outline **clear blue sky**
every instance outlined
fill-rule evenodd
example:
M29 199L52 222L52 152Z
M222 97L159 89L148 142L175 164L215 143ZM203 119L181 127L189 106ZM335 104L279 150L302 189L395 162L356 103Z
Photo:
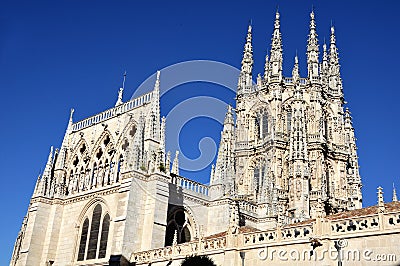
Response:
M400 111L398 107L400 93L399 80L400 46L399 21L400 1L291 1L149 1L74 1L4 1L0 2L0 87L2 95L0 99L0 118L2 147L0 151L1 183L0 204L3 218L0 222L1 243L0 265L7 265L39 171L43 168L51 145L60 146L71 106L75 108L75 121L109 108L115 103L123 72L128 71L124 100L128 100L138 86L157 70L179 62L197 59L209 59L239 67L248 21L253 20L255 73L263 71L265 52L269 48L276 7L279 3L284 54L284 75L290 76L296 49L299 56L301 75L306 76L305 54L310 8L314 4L320 43L328 37L331 19L336 28L345 96L354 118L363 185L364 206L374 205L376 201L376 187L380 185L384 187L386 202L391 199L392 181L400 190L399 129ZM162 98L162 111L164 115L181 100L196 95L210 95L232 104L234 95L228 90L204 82L180 86ZM182 130L181 141L187 156L198 157L197 143L203 136L210 136L219 142L221 126L214 121L200 118L192 121ZM204 172L187 175L203 182L208 182L208 169Z

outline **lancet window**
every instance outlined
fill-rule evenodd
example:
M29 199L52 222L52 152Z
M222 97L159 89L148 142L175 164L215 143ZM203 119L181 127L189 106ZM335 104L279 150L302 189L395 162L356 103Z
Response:
M258 113L257 114L255 118L256 134L256 135L258 139L262 139L268 136L268 116L266 112L264 111L262 111Z
M286 122L287 128L287 132L289 133L291 130L292 112L290 111L288 111L286 115L286 120L287 124Z
M101 258L105 258L106 254L107 247L110 222L110 215L107 213L103 216L101 204L97 204L93 210L91 220L87 217L84 221L81 228L79 247L77 259L79 261L95 259Z

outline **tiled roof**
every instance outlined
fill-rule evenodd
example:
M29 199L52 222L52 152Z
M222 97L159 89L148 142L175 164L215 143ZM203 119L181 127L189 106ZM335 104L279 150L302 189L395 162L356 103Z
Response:
M261 230L259 230L253 227L249 226L241 226L243 227L239 227L239 233L243 233L254 232L260 231L261 233ZM222 232L208 236L204 237L204 239L208 239L221 237L227 235L227 231L223 231L225 232Z
M365 216L378 213L378 206L377 205L359 209L353 210L339 213L326 216L326 218L331 220L335 220L354 217ZM400 203L398 200L397 202L393 202L385 203L385 212L391 212L400 211Z
M365 207L365 208L347 211L342 212L325 216L324 218L327 219L332 220L336 220L355 217L365 216L374 214L378 213L378 207L376 204L375 206ZM397 202L393 202L385 203L385 212L396 212L396 211L400 212L400 201L395 201ZM309 219L307 220L287 225L285 226L295 226L299 225L308 224L315 221L315 219Z

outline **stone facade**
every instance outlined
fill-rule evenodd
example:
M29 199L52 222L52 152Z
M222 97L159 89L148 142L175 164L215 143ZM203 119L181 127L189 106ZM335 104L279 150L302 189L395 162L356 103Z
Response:
M270 54L266 59L264 76L258 75L256 84L252 83L253 52L252 47L252 27L249 25L243 56L241 72L238 85L236 108L236 122L235 124L230 110L226 118L214 176L211 185L216 187L220 196L225 195L238 196L265 208L265 218L277 217L280 222L288 218L303 219L348 210L357 209L362 207L361 181L359 173L354 131L349 110L344 108L344 99L340 74L336 41L333 26L331 32L329 53L324 43L322 61L319 61L319 48L313 11L310 16L310 30L307 47L307 56L308 76L300 79L298 59L296 55L291 77L283 77L282 72L282 49L279 12L276 14Z
M349 246L360 248L370 247L379 237L380 244L376 251L396 252L394 242L399 239L400 219L400 205L395 202L385 206L380 199L378 207L362 209L361 182L359 174L354 131L349 110L343 108L344 100L334 30L332 26L329 51L323 44L322 62L319 61L319 49L314 16L312 11L307 49L308 76L301 79L296 56L292 77L282 76L282 49L279 14L276 14L270 54L266 56L265 73L253 85L252 26L248 30L238 84L236 108L229 107L224 122L216 164L211 173L209 187L179 175L179 151L171 162L170 152L165 152L165 135L166 119L160 117L160 72L158 72L154 88L151 92L124 103L122 99L123 87L119 92L117 101L114 107L91 117L74 123L72 111L60 150L51 148L44 172L39 177L15 245L10 265L121 265L131 263L138 265L179 265L180 260L190 254L208 254L220 265L263 265L259 250L266 247L289 250L293 248L301 250L329 248L332 243L345 239Z

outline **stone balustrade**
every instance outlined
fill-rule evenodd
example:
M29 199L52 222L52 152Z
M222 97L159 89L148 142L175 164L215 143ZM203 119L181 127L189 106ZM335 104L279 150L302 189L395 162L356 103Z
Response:
M284 83L287 84L293 84L293 78L289 77L291 78L288 77L285 77L284 79Z
M309 140L320 140L321 135L319 134L309 134L307 135Z
M150 263L165 262L182 259L190 255L201 255L224 254L229 250L245 251L256 250L259 252L266 247L283 247L281 248L290 247L301 249L307 248L312 250L312 240L319 241L323 238L325 243L329 242L332 246L339 239L347 239L350 233L352 239L364 239L372 234L371 232L382 235L398 234L400 227L400 211L385 212L387 211L379 212L378 208L371 207L370 211L346 218L341 218L336 215L330 216L323 218L311 219L307 221L282 226L265 230L259 230L255 229L250 232L246 231L233 234L226 232L222 237L221 235L200 240L196 239L190 242L184 243L178 245L133 253L131 257L131 262L135 262L138 265L147 265Z
M310 237L313 233L313 224L307 224L309 225L298 226L287 228L281 229L281 239L284 240L306 239L307 239L311 238Z
M389 230L393 229L400 230L400 213L383 213L378 215L377 214L369 215L353 218L345 218L331 221L331 236L342 235L352 233L366 232L373 231L379 231L383 229L387 229Z
M294 82L293 78L291 77L284 77L283 79L285 84L293 84ZM300 78L299 82L302 86L303 85L307 83L307 78Z
M352 218L346 219L342 219L331 223L331 234L333 235L337 235L346 234L358 231L375 231L379 230L379 225L380 221L378 216L375 215L371 217Z
M277 239L277 234L276 230L269 230L269 231L253 233L250 233L244 234L243 242L243 246L247 247L248 246L257 245L271 242L275 242Z
M288 194L286 190L282 189L277 189L277 195L279 199L286 199L288 198Z
M316 200L320 198L322 199L322 191L320 190L316 191L310 191L310 199L312 200Z
M257 205L252 203L248 201L239 201L239 208L242 212L243 210L254 214L256 214L257 213L258 207Z
M150 92L139 97L131 100L127 102L115 107L102 112L98 114L77 122L72 125L72 131L75 132L96 124L100 123L104 121L131 110L141 106L151 101L153 92Z
M222 236L224 237L210 238L211 239L193 240L193 241L180 244L174 246L170 246L146 251L138 252L132 254L131 261L138 263L147 263L161 261L167 261L171 259L182 258L195 254L207 253L211 251L222 250L225 248L227 243L226 236Z
M190 190L194 192L202 194L208 196L209 191L209 187L208 186L181 176L172 176L171 179L171 183L180 187L184 189Z
M236 149L247 149L249 146L249 142L247 141L240 141L242 142L237 142L236 145Z

